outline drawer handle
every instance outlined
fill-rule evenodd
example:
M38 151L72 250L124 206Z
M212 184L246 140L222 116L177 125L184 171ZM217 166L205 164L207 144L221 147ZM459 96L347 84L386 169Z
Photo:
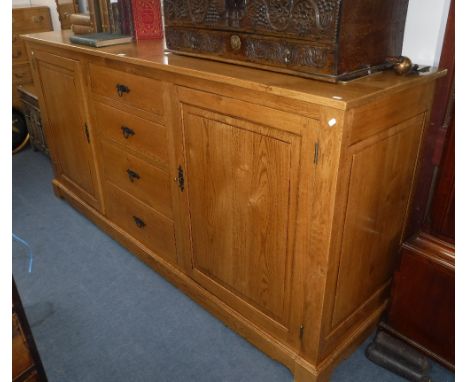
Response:
M13 54L13 58L18 58L22 56L22 52L21 50L17 50L16 53Z
M119 96L120 97L122 97L124 93L129 93L130 91L130 90L126 85L120 84L116 84L116 89Z
M38 16L33 16L32 19L34 23L40 23L44 20L44 16L40 15Z
M130 181L133 182L136 180L140 179L140 175L134 171L130 169L127 169L126 171L128 175Z
M133 218L137 227L139 228L143 228L147 225L146 224L143 220L136 216L133 216Z
M121 126L122 133L125 138L126 139L127 139L131 136L135 135L135 132L131 129L126 126Z
M14 73L14 74L16 78L20 79L24 78L24 75L26 74L22 73L23 74Z
M12 40L13 44L14 43L16 42L18 37L16 36L18 35L15 35Z

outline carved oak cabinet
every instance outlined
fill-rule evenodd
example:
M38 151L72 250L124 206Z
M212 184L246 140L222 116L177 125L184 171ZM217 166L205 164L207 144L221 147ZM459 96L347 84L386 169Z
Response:
M329 81L353 78L384 67L387 57L401 55L408 0L164 0L165 30L168 49L175 52L256 67Z
M435 72L404 78L388 72L337 85L221 63L164 53L162 42L153 41L96 49L69 44L67 32L51 32L25 36L32 63L35 83L41 88L40 103L56 176L52 183L57 193L132 252L264 352L290 368L297 381L326 380L335 364L368 335L386 307L390 280L402 234L418 159L418 151L431 102L435 78L443 74Z

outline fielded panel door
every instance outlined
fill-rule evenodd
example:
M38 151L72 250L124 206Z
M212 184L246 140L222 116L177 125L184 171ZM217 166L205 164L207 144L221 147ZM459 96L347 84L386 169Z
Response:
M37 79L42 91L42 108L45 112L44 119L48 144L52 146L51 152L56 172L56 178L64 185L89 204L97 208L97 182L91 148L91 141L90 132L85 117L85 112L83 87L81 79L81 70L79 61L54 55L43 51L36 51L33 56Z
M183 166L184 176L184 192L188 213L187 225L189 240L190 273L198 282L238 312L284 341L294 345L298 344L300 321L300 277L299 270L300 256L295 249L298 213L301 154L304 140L302 134L312 131L313 121L275 110L220 96L187 89L179 88L178 92L181 103L179 107L185 162ZM313 168L312 164L306 171L311 181Z

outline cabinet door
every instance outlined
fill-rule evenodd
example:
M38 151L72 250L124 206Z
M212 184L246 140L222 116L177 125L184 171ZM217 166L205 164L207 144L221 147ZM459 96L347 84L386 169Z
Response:
M183 195L187 198L190 263L192 277L238 312L283 340L294 343L300 324L291 314L300 310L295 304L294 283L299 281L294 268L299 264L294 246L297 223L298 194L302 132L308 123L306 119L293 116L286 113L191 90L179 90L183 144L185 155ZM280 117L294 118L296 132L282 130L279 126L288 125L291 121L283 121Z
M84 92L81 77L81 69L79 61L54 55L41 51L37 51L33 54L36 71L37 82L40 86L42 99L41 106L46 135L55 169L56 179L63 185L87 203L97 208L97 184L93 156L90 143L90 133L85 116Z

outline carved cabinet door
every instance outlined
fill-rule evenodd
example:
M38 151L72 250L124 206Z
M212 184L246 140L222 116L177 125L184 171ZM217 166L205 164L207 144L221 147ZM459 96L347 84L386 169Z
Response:
M96 174L92 155L90 131L86 120L83 88L80 61L62 57L41 51L34 51L33 56L33 65L35 69L35 80L42 92L40 96L41 113L47 140L50 150L57 180L63 185L93 207L98 207Z
M240 314L290 345L298 346L300 330L300 266L302 252L296 250L301 156L303 139L301 135L309 123L308 119L229 98L187 89L179 88L181 137L185 159L180 168L183 172L184 181L182 194L186 205L187 257L187 271L195 280Z

